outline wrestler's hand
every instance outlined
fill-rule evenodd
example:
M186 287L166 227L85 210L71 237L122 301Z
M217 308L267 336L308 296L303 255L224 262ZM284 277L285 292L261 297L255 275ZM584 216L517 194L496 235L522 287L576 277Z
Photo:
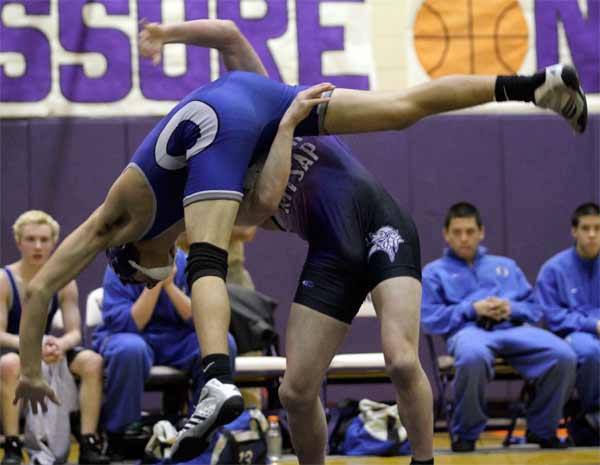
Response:
M140 54L144 57L151 58L154 65L159 64L161 60L162 48L165 42L165 36L160 24L156 23L147 23L142 20L141 25L142 23L143 28L139 35L138 45Z
M329 97L322 97L323 92L331 91L336 87L330 83L322 83L306 89L298 93L292 103L288 108L279 125L286 125L294 128L303 120L307 117L314 106L329 101Z
M29 378L21 375L20 381L15 394L13 405L16 405L19 400L22 400L22 406L25 410L29 404L34 415L38 413L38 404L41 408L41 412L47 413L47 407L46 398L58 405L61 403L51 387L46 383L42 377L33 377Z

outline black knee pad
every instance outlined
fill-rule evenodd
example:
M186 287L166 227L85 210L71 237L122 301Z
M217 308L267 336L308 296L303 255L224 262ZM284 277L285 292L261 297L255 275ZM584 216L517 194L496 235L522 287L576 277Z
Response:
M212 244L205 242L191 244L187 259L186 274L189 292L191 292L193 284L197 279L206 276L215 276L220 277L224 280L226 279L228 267L228 252Z

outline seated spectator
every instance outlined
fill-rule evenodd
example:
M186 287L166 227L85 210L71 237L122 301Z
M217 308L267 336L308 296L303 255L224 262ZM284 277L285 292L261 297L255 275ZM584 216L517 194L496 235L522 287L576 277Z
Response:
M19 260L6 266L0 274L0 372L2 419L5 437L5 453L1 465L17 465L22 463L22 444L19 438L19 404L13 405L20 374L19 341L18 335L22 306L23 290L43 264L47 262L58 239L59 225L49 214L36 210L31 210L20 215L13 226L14 239L21 256ZM81 413L80 464L108 464L110 459L101 452L97 428L102 398L103 360L97 353L81 348L80 314L78 306L78 289L75 281L71 281L63 289L53 296L47 322L42 352L43 361L49 364L60 363L65 357L70 371L81 379L79 398ZM53 317L60 308L64 323L64 334L61 338L48 335Z
M600 209L597 203L584 203L573 212L571 233L576 242L573 246L553 256L543 265L538 275L535 292L536 298L543 308L549 329L569 343L577 355L578 363L576 378L576 388L582 405L584 422L595 431L580 445L598 445L600 430L600 257Z
M454 389L455 409L451 424L453 451L466 452L475 450L475 442L486 425L485 386L493 377L493 364L495 357L502 357L526 379L535 384L535 395L527 409L527 442L537 443L543 448L560 448L567 447L555 435L564 405L572 389L575 375L575 354L566 343L548 331L532 326L542 318L542 311L532 298L532 289L522 271L512 259L491 255L480 244L484 238L485 232L478 210L470 203L461 202L452 206L447 213L443 235L449 247L442 257L427 265L423 273L422 325L427 333L442 335L446 339L449 353L455 357L456 371Z
M141 419L143 388L153 365L166 365L188 372L192 382L192 402L197 402L204 383L201 361L201 351L192 320L191 303L185 275L186 256L181 250L177 250L172 275L149 290L142 285L122 283L111 267L107 266L103 281L104 294L102 310L103 324L94 332L93 345L104 358L106 367L105 404L103 416L112 449L118 452L126 429ZM233 338L229 334L229 348L233 364L237 350Z

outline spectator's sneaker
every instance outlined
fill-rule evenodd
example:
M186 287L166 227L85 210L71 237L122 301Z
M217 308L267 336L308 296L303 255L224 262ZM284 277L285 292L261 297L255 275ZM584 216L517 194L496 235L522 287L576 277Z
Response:
M566 65L557 64L546 68L545 82L535 90L534 94L535 100L535 104L540 107L550 109L564 117L570 124L577 133L583 133L587 125L588 114L586 97L581 87L577 73L573 67Z
M526 431L526 442L529 443L537 444L543 449L565 449L569 447L568 443L561 441L561 439L556 436L554 436L547 438L543 438L530 431Z
M473 452L475 449L475 441L471 440L463 439L457 436L452 442L451 447L453 452Z
M111 461L109 456L103 453L101 440L95 434L85 434L87 435L82 435L79 444L80 444L79 465L108 465Z
M196 457L204 451L209 443L209 435L219 427L231 422L243 412L243 399L237 387L232 384L224 384L216 379L210 379L203 388L198 403L193 414L187 421L183 428L178 434L176 441L171 450L171 459L175 462L186 461Z
M4 451L5 449L4 457L1 463L3 465L21 465L23 460L22 449L23 445L19 438L15 436L8 436L5 438Z

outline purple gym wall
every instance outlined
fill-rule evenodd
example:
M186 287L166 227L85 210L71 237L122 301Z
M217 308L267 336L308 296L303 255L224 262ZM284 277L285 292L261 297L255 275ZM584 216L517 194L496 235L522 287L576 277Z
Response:
M552 116L447 116L428 119L405 131L345 137L355 153L414 218L420 230L423 264L438 257L443 247L441 232L443 215L450 203L466 199L480 207L487 230L486 245L495 253L508 255L517 260L532 282L545 258L570 245L569 219L572 208L585 201L600 201L600 117L593 114L586 135L576 137L562 120ZM155 119L41 119L0 121L0 262L6 265L18 257L10 228L17 216L26 209L37 208L50 212L61 224L63 238L85 219L102 200L111 183L123 168L139 142L154 123ZM261 231L254 242L247 247L247 265L259 289L280 301L277 325L280 333L284 333L288 311L306 251L304 243L293 235ZM344 352L378 351L380 346L376 321L357 320L343 348ZM87 293L100 285L105 261L101 256L78 279L82 311ZM364 388L335 388L332 397L364 395ZM373 398L392 398L390 386L368 392ZM430 371L429 353L422 349L422 359ZM507 389L494 391L496 395L506 395Z

